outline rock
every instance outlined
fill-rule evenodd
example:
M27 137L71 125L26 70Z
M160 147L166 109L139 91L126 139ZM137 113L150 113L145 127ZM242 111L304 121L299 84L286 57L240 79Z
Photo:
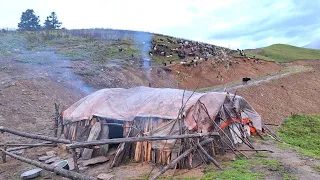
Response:
M23 154L25 150L23 149L21 150L19 150L11 153L18 155L22 155Z
M103 173L101 175L100 173L97 177L98 180L110 180L114 179L115 176L111 174L107 174Z
M50 151L46 152L46 155L49 156L55 156L56 154L56 152L54 151Z
M100 156L87 160L82 161L82 165L85 166L96 164L106 162L110 160L110 158L108 157L103 156Z
M40 162L41 161L45 161L51 158L55 157L55 155L51 156L42 156L38 158Z
M74 170L74 163L73 158L69 158L65 160L69 161L68 162L69 170Z
M60 160L60 157L53 157L45 161L46 164L49 164Z

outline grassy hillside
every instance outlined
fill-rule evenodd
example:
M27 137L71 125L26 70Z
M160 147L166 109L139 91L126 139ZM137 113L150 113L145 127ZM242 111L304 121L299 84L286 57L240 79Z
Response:
M124 30L100 29L82 29L80 30L59 30L32 32L20 31L1 31L0 36L1 40L0 45L0 56L6 56L24 52L25 51L38 51L45 50L54 51L59 54L68 57L72 60L90 60L97 63L103 63L110 60L128 63L128 61L135 60L137 63L147 57L152 59L157 64L173 62L180 63L181 60L186 59L191 61L191 59L198 58L213 57L211 56L219 55L220 51L225 51L228 49L221 47L212 45L183 39L145 32L130 31Z
M283 62L288 62L296 60L320 60L320 50L310 49L297 47L289 45L283 44L275 44L270 46L258 49L246 50L245 51L245 52L248 57L254 57L270 61ZM238 56L238 53L235 55Z

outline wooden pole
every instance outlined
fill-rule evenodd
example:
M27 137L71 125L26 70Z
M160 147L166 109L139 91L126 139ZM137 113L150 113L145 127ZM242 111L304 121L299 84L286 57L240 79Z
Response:
M6 163L6 155L3 151L2 153L2 159L3 163ZM4 148L5 152L7 149L7 145L5 143Z
M197 145L194 146L187 150L175 159L169 164L162 169L149 180L154 180L158 178L161 175L171 168L175 166L175 164L177 164L180 160L184 158L192 152L197 148ZM209 143L213 141L213 138L209 138L205 140L204 139L201 143L200 141L200 145L204 145Z
M22 146L18 147L10 148L7 149L8 152L20 150L25 149L37 147L53 147L58 145L54 144L46 144L40 143L38 144L31 144L28 146Z
M198 147L207 158L214 163L214 165L220 169L221 170L222 170L221 166L219 164L213 157L209 155L205 149L200 145L199 141L197 141L197 145Z
M136 137L120 138L110 139L106 139L93 141L83 142L79 142L72 144L70 144L66 145L67 149L77 148L81 148L86 147L95 146L107 144L114 144L130 142L135 142L150 141L165 140L174 139L193 138L198 138L206 136L219 136L219 133L215 132L211 133L204 133L186 134L182 135L162 136L152 136Z
M6 144L8 147L12 147L27 146L33 147L48 146L53 146L55 145L50 142L43 142L45 143L30 144L12 144L8 143ZM5 144L6 143L2 143L1 145L0 143L0 146L4 146Z
M61 139L53 137L46 136L42 135L33 134L25 132L15 130L1 126L0 127L0 132L5 132L13 134L24 137L35 139L42 139L40 140L50 141L58 143L69 144L71 143L71 141L66 139Z
M71 151L72 153L74 165L74 169L76 172L80 172L79 171L77 160L77 155L75 149L72 149Z
M94 177L89 176L66 170L56 166L50 165L33 160L20 156L14 154L6 151L4 149L0 148L0 151L13 158L21 161L35 166L49 171L54 172L61 176L76 180L94 180Z

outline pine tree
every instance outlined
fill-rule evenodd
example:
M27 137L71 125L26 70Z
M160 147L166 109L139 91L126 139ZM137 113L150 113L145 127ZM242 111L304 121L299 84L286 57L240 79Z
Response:
M39 23L40 22L39 17L40 16L36 16L33 9L27 9L26 11L22 13L20 20L20 23L18 23L18 26L20 30L26 30L30 31L39 30L41 27Z
M59 21L58 20L57 16L55 12L52 12L50 16L47 16L47 19L45 20L44 25L45 29L58 29L61 27L62 23Z

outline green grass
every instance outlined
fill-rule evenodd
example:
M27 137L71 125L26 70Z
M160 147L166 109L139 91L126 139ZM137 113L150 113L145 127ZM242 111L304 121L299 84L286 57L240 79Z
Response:
M203 180L210 180L214 179L221 180L230 180L228 179L237 180L250 180L263 179L264 177L264 175L263 174L259 172L259 173L252 172L249 168L252 166L247 159L237 159L237 160L230 164L229 166L230 168L223 171L211 171L206 173L204 177L200 178Z
M283 141L291 145L298 147L297 150L304 155L313 157L320 158L320 140L319 136L320 132L320 116L318 115L295 115L285 120L282 125L278 131L278 135L282 138Z
M257 58L263 59L268 61L285 62L289 62L297 60L320 60L320 50L310 49L297 47L289 45L283 44L275 44L267 47L261 48L259 49L263 51L262 52L253 54L250 50L245 50L247 57L251 57L255 56ZM239 56L239 53L235 53L234 56Z

